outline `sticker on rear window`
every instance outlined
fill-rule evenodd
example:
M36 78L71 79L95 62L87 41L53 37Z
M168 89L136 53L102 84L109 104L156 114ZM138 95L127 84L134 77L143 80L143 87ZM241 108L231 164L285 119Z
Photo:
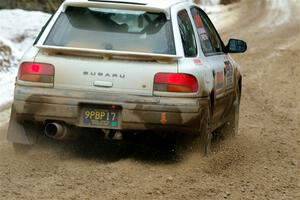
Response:
M199 15L195 15L194 17L195 23L197 28L203 28L203 24L201 19Z

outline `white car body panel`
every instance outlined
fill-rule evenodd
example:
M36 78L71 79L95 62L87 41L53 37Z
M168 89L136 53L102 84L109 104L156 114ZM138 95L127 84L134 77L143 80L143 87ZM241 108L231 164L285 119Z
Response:
M54 84L54 88L84 90L104 91L109 93L130 94L153 96L153 77L158 72L170 72L177 73L177 63L175 62L165 64L151 61L141 61L119 60L114 59L108 60L102 58L90 57L59 55L53 55L49 56L46 52L40 51L36 57L34 62L48 63L52 63L55 67L56 74ZM104 81L112 83L112 87L101 87L93 85L97 81Z

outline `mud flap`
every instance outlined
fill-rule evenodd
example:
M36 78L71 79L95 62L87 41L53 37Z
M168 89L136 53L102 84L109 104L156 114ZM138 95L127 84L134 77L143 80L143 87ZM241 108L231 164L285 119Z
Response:
M39 126L32 122L24 122L22 123L17 121L16 117L16 113L14 109L15 108L12 108L11 113L9 125L7 133L7 137L8 141L15 143L31 145L36 144L39 134L40 136L40 131Z

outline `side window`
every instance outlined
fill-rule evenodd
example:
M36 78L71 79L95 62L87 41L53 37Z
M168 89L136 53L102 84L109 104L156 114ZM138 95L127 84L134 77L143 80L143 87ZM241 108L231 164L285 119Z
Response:
M202 50L205 55L211 55L224 52L223 51L222 47L222 43L218 36L217 32L208 18L199 8L194 7L190 9L192 10L191 11L197 31L201 45Z
M193 27L192 26L189 16L186 10L183 10L179 12L177 17L178 21L179 28L181 36L183 46L185 55L187 57L196 57L197 55L197 48L195 36Z

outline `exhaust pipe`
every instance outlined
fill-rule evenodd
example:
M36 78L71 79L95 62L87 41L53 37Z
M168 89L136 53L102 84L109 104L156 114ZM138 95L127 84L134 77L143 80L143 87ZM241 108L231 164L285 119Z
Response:
M68 130L67 126L61 123L53 122L54 123L50 123L46 124L44 132L45 132L45 135L51 138L58 139L58 140L62 140L66 138L68 134Z
M116 140L121 140L123 139L123 135L122 132L113 130L103 129L104 134L105 138L105 139Z
M123 134L119 131L117 131L114 135L112 139L115 140L122 140L123 138Z

